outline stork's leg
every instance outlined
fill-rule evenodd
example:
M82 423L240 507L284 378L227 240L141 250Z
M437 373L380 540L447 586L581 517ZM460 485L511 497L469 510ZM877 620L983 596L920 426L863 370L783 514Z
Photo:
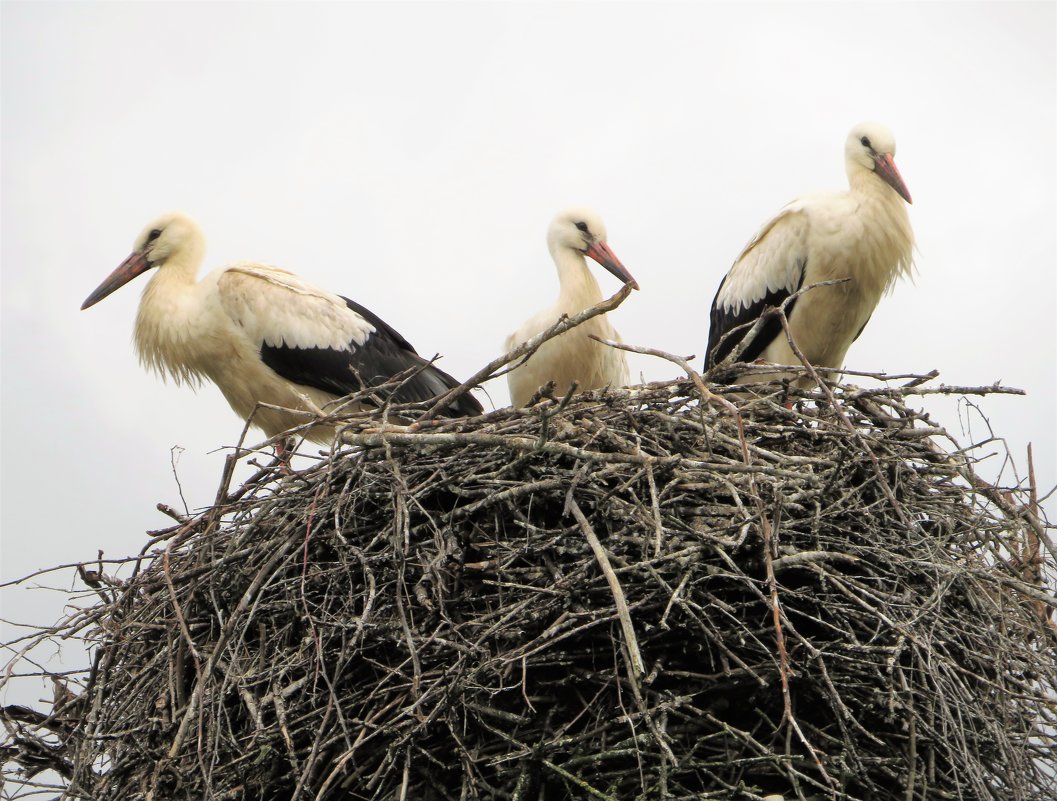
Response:
M791 411L793 408L793 401L790 396L791 381L787 378L782 379L783 389L783 394L782 399L785 409Z
M293 438L280 438L275 445L276 458L279 464L280 470L284 473L288 475L292 473L291 460L295 450L296 446Z

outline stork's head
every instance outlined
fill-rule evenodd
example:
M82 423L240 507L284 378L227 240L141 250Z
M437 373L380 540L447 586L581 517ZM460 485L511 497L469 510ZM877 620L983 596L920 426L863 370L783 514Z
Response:
M845 151L847 171L850 179L857 170L866 170L875 173L894 189L908 203L912 203L910 194L894 162L896 145L893 133L882 124L874 122L864 122L855 126L848 135Z
M161 216L145 227L135 241L132 252L102 283L83 303L81 309L87 309L139 275L154 267L164 267L169 264L178 263L189 272L192 279L204 253L204 239L196 223L183 213L173 212Z
M607 244L607 236L604 224L599 216L589 209L576 208L559 213L552 221L548 229L547 242L551 253L557 260L562 250L570 250L590 257L623 282L630 285L635 289L639 288L636 280L624 266Z

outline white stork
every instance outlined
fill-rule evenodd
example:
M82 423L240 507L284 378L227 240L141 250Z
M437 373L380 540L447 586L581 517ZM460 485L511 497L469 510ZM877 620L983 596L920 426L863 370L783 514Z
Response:
M573 209L556 215L548 228L547 244L558 271L560 290L557 302L532 317L505 340L508 351L551 327L563 315L572 316L601 302L603 298L599 285L588 268L584 256L589 256L622 281L638 290L638 284L607 244L605 226L597 214L585 209ZM615 341L620 337L605 315L599 315L570 330L548 340L525 362L507 374L512 405L525 406L541 386L554 380L557 393L565 394L574 381L580 390L623 385L628 382L629 373L625 353L590 339L589 334Z
M845 147L845 162L850 188L847 192L809 194L791 202L763 226L743 250L723 280L713 301L705 368L715 365L735 349L767 307L777 307L798 289L826 280L851 278L842 284L813 288L792 301L786 311L794 341L813 367L840 368L850 344L860 335L880 299L900 275L909 275L912 268L913 236L904 200L909 204L912 199L894 163L895 141L892 132L878 123L860 123L849 133ZM799 364L776 317L764 324L757 335L741 354L740 361L762 360L779 364ZM734 328L747 324L742 330L725 337Z
M181 213L170 213L150 223L138 237L131 255L83 302L85 310L150 268L159 269L144 291L136 319L134 337L141 363L178 383L199 384L204 377L214 381L238 416L249 418L270 437L308 421L304 415L256 407L259 402L317 414L339 397L382 383L406 371L416 370L392 395L395 402L426 401L443 393L460 383L422 358L400 334L370 311L351 300L315 287L288 271L257 263L238 263L214 271L195 281L205 251L205 239L196 223ZM463 394L446 412L452 416L481 414L482 408L474 398ZM334 431L318 425L306 435L317 442L328 442Z

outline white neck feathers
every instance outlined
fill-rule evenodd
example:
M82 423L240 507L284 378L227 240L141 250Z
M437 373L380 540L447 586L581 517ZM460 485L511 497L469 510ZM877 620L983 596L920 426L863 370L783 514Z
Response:
M873 171L861 167L855 170L849 170L850 193L857 199L865 222L864 237L869 243L861 252L871 254L870 263L863 265L865 276L872 276L882 291L890 290L897 278L912 276L914 239L905 201L883 178Z
M201 286L195 281L202 254L199 248L190 247L173 254L159 267L144 291L135 322L134 339L141 363L147 368L155 371L163 377L171 376L177 384L186 383L197 385L205 373L204 349L209 346L195 333L202 329L195 315L203 313L202 304L193 302Z
M577 313L602 301L602 294L599 284L588 267L583 254L569 247L557 247L552 250L552 255L558 271L560 290L558 304L563 312L571 314Z

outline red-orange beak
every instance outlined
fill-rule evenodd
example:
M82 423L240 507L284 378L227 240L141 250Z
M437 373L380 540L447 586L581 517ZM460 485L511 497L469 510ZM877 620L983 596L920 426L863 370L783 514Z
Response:
M88 297L81 306L82 311L95 304L153 266L147 259L145 253L137 252L132 254L121 263Z
M875 170L908 204L912 203L910 194L890 154L880 154L875 157Z
M640 289L638 283L605 242L600 241L594 243L587 249L586 254L623 282L636 290Z

